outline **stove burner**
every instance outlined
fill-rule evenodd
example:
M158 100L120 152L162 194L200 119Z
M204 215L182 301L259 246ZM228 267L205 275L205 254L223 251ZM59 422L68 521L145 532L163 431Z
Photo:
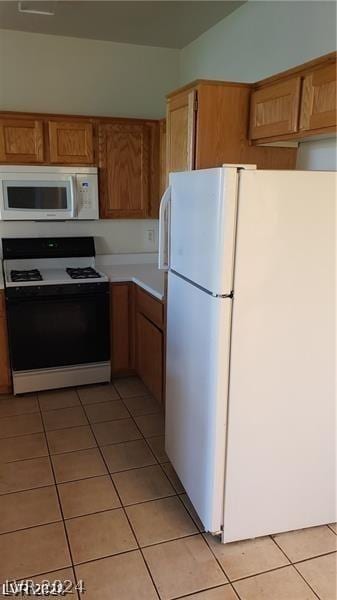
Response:
M74 279L83 279L96 278L100 278L101 276L100 274L91 267L86 267L84 268L66 268L66 271L71 278Z
M36 281L40 281L43 279L39 270L37 269L33 269L31 270L11 270L10 274L11 276L11 281L15 282Z

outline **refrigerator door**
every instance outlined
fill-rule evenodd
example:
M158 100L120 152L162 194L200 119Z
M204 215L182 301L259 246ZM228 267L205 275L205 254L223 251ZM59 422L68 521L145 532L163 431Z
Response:
M237 205L238 168L233 167L209 169L189 172L176 173L170 174L171 193L171 230L170 269L215 295L229 295L233 289L233 271Z
M233 311L226 478L223 540L227 542L329 523L336 521L336 348L335 343L336 321L336 173L257 171L241 172Z
M167 353L166 388L166 451L188 495L207 531L215 533L220 531L223 520L223 508L228 377L230 332L232 300L228 298L215 298L170 272L168 276Z

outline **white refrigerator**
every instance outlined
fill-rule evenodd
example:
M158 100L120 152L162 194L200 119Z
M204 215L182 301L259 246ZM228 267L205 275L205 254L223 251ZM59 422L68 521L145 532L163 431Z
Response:
M336 172L260 171L251 166L227 167L171 174L169 187L161 202L159 267L168 271L166 394L166 451L205 529L214 534L221 533L223 543L312 526L336 521L336 298L335 294L336 274L335 249L336 237Z

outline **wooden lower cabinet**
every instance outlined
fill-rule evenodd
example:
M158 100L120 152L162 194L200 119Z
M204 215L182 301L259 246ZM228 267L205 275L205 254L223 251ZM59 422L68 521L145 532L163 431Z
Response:
M137 375L141 378L151 394L161 403L163 399L164 379L164 351L165 341L164 318L164 304L135 284L126 282L127 283L111 283L110 288L111 353L111 364L112 376Z
M137 312L136 317L136 361L137 371L140 377L153 396L160 402L162 402L163 392L163 333L150 321L141 313Z
M11 379L9 357L8 345L7 326L5 310L5 306L4 293L0 289L0 394L7 393L11 392Z
M111 334L111 365L112 375L127 374L133 371L134 367L134 328L133 324L134 318L134 284L130 283L110 284L110 312Z

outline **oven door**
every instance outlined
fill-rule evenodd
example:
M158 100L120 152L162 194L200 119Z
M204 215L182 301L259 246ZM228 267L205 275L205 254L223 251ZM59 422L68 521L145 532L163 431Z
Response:
M109 339L109 292L100 292L59 296L7 299L9 339L12 371L22 371L108 361L110 356Z
M0 215L2 220L64 220L74 218L75 214L76 179L70 175L39 175L36 179L36 175L25 173L24 177L22 176L15 177L15 174L11 174L3 179L0 192Z

